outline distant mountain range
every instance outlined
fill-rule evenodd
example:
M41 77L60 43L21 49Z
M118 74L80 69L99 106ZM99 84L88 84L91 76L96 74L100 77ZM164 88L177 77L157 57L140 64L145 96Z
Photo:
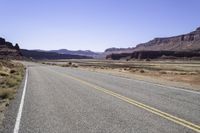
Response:
M65 54L61 54L54 52L45 51L39 50L31 50L21 49L20 51L21 53L24 57L38 60L42 60L49 59L47 60L56 59L91 59L92 57L77 55Z
M5 39L1 38L0 39L0 58L16 58L18 59L22 57L36 59L80 59L101 58L119 59L124 58L159 58L165 56L171 56L186 57L191 58L194 56L199 56L200 52L200 27L194 31L187 34L185 34L177 36L161 38L156 38L145 43L139 44L135 47L129 48L109 48L107 49L103 52L95 52L88 50L80 50L74 51L65 49L53 50L46 51L44 50L30 50L20 49L18 45L18 43L14 47L13 44L9 42L5 41Z
M76 51L64 49L58 49L60 50L55 50L45 51L48 52L54 52L60 54L66 54L73 55L86 56L94 58L96 58L102 53L98 52L94 52L89 50L78 50ZM42 51L44 50L39 50Z
M33 59L37 60L54 59L91 59L92 57L81 55L67 54L62 54L55 52L51 51L47 52L49 51L36 50L32 50L20 49L18 44L14 44L16 45L14 47L12 43L6 41L4 38L0 38L0 59Z

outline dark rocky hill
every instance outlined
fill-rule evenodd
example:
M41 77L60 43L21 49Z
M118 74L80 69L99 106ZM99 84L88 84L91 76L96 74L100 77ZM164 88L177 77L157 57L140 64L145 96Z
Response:
M19 45L17 44L16 43L14 47L12 43L6 41L4 38L0 38L0 59L34 59L38 60L49 59L88 59L92 58L92 57L77 55L65 54L61 54L54 52L40 51L34 50L30 50L20 49Z
M20 54L20 49L18 44L14 44L16 45L14 47L13 44L9 42L7 42L4 38L0 38L0 59L21 59L22 57L21 52Z
M106 59L120 60L121 59L189 59L200 60L200 52L192 51L135 51L131 53L114 53L106 56Z

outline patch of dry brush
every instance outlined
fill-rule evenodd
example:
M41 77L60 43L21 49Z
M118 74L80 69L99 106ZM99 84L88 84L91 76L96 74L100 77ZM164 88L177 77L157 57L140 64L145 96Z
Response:
M5 111L5 107L9 105L9 100L13 99L18 88L23 78L24 74L24 66L22 64L6 60L0 60L0 126L2 125L2 121L4 117L3 112Z

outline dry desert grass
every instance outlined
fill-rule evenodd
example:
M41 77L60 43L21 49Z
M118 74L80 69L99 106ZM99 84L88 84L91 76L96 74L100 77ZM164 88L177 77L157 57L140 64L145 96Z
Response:
M24 68L22 64L6 60L0 60L0 126L2 125L2 121L4 117L4 113L6 106L10 105L9 104L9 100L13 99L16 92L23 78L24 74Z

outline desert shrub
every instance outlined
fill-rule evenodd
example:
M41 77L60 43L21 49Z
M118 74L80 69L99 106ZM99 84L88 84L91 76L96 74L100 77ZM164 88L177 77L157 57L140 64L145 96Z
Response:
M146 61L151 61L150 58L147 58Z
M68 62L68 63L71 67L72 63L72 62Z
M18 85L18 83L16 79L12 78L8 78L6 83L9 88L16 87L14 86Z
M199 73L195 72L189 72L189 75L197 75Z
M72 68L73 67L77 68L78 66L78 64L72 64Z
M12 69L10 71L11 74L16 73L16 70Z
M71 65L67 64L63 64L60 66L65 67L69 67Z
M0 71L0 76L9 76L9 74L8 73L4 71Z
M145 72L142 68L142 70L140 70L140 73L144 73Z
M15 90L13 89L8 88L6 89L0 89L0 99L8 99L6 98L12 99L14 96Z
M165 71L161 71L158 73L163 74L167 74L167 72Z
M18 82L19 82L23 79L23 75L17 75L14 77L17 81Z
M187 73L185 72L181 72L180 75L187 75Z
M129 70L130 72L134 72L138 71L138 69L130 68Z
M132 69L128 67L123 69L126 71L128 71Z

